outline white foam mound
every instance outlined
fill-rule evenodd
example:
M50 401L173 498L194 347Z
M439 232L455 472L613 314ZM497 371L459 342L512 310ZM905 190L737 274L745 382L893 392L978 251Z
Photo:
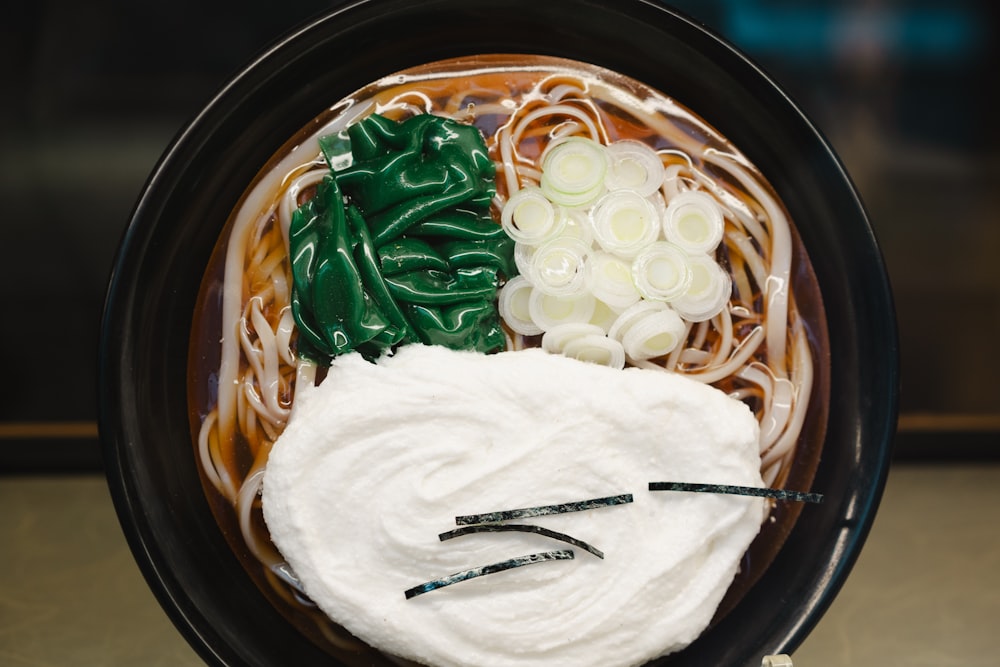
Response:
M747 406L712 388L674 374L649 370L615 370L533 350L487 355L412 344L373 365L354 354L338 358L320 387L298 392L291 420L270 454L263 485L263 513L274 542L297 574L310 597L332 618L367 643L393 654L434 666L629 666L681 649L695 639L709 623L764 515L763 499L698 493L648 491L649 481L671 481L761 486L756 421ZM604 558L540 534L484 533L440 541L438 534L455 528L458 515L572 502L629 493L633 503L522 520L573 536L602 550ZM524 555L560 549L573 549L576 558L535 564L460 582L407 599L403 591L446 575Z

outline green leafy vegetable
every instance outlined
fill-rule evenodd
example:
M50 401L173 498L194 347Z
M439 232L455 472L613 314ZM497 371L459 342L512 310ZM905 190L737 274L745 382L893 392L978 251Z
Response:
M345 131L319 140L332 171L319 186L315 196L294 213L288 233L293 277L292 309L300 333L298 351L303 357L327 364L334 357L356 349L371 359L396 345L415 342L488 352L503 349L504 337L495 306L496 293L501 280L515 276L512 243L489 215L489 206L495 194L495 167L477 128L425 113L398 123L376 114L359 121Z

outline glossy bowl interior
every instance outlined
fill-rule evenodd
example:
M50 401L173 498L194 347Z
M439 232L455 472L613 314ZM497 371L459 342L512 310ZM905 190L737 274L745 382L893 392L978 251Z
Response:
M487 53L532 53L569 58L607 67L659 89L698 113L743 151L770 181L790 212L809 254L822 292L830 344L830 409L822 455L811 489L827 497L796 524L772 564L732 610L686 650L661 662L670 665L760 665L762 655L792 652L815 625L847 577L871 525L885 481L897 411L897 340L891 295L882 260L863 207L839 161L821 135L781 89L741 53L700 26L656 4L639 0L496 0L487 4L455 0L368 0L337 9L283 39L233 79L175 139L152 174L136 206L119 251L107 294L100 349L100 422L109 486L126 536L149 585L175 624L199 654L212 664L285 665L331 664L331 657L306 639L268 602L239 563L210 511L196 466L188 420L186 377L189 336L202 274L228 216L255 175L277 149L324 108L371 81L404 68L446 58Z

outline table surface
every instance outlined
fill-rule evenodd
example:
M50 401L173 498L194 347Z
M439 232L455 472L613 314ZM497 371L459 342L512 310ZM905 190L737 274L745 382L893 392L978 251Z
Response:
M1000 464L929 465L899 464L893 466L883 500L870 536L849 579L825 616L793 657L795 667L974 667L1000 664L1000 649L996 642L1000 604ZM103 476L0 477L0 664L9 667L123 666L178 667L203 664L168 620L144 582L121 533Z

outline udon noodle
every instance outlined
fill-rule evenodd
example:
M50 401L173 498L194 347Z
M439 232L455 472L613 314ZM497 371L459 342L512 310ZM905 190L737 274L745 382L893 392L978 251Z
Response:
M296 355L296 329L290 305L289 227L293 211L310 197L329 168L319 148L318 137L338 133L357 120L375 112L397 121L419 113L437 114L479 127L497 167L497 193L492 207L496 221L505 201L522 188L539 184L539 159L549 142L569 136L583 136L605 145L623 139L639 140L655 150L666 170L660 193L666 200L687 190L709 193L724 212L724 238L715 256L733 280L729 306L707 321L686 323L684 342L664 357L632 362L642 367L680 373L715 386L748 403L759 419L763 479L773 487L785 483L794 460L814 386L814 356L809 333L792 292L795 239L786 211L758 170L720 134L679 103L619 75L571 62L546 59L483 57L473 61L438 63L385 78L332 107L264 169L235 212L218 253L222 263L220 356L217 372L217 397L206 406L197 406L197 452L205 482L234 517L240 536L271 593L297 607L308 608L294 577L272 544L260 516L259 491L270 448L287 423L296 391L314 384L323 369ZM333 644L344 645L346 635L316 613L316 626ZM508 348L538 345L537 338L508 332ZM204 334L195 344L203 349L219 339Z

